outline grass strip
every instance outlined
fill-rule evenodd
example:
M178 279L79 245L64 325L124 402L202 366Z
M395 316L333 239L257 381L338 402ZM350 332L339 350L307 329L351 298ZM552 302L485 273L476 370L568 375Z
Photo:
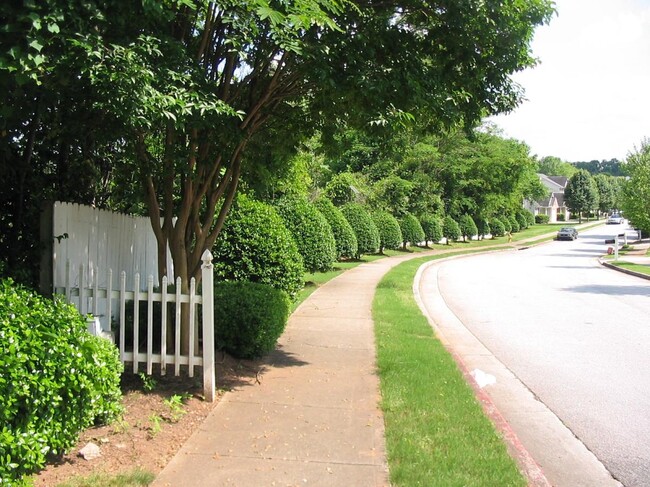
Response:
M622 261L618 261L614 262L610 262L612 265L638 273L648 275L650 275L650 266L646 265L633 263Z
M374 298L373 309L382 397L382 407L385 417L388 460L392 485L408 487L423 486L431 487L438 486L444 487L525 486L526 482L493 425L484 414L481 407L454 361L437 338L427 320L421 313L413 296L412 285L416 270L429 258L417 258L404 263L391 270L379 284ZM433 259L451 255L433 256Z
M137 469L132 471L114 475L103 473L96 473L86 477L76 477L63 483L58 484L58 487L133 487L146 486L152 483L155 478L153 473Z

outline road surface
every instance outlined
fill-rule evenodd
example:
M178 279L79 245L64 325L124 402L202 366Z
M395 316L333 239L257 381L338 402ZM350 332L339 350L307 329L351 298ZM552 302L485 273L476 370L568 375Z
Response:
M475 337L529 388L595 455L616 479L627 487L650 486L650 282L605 268L596 261L607 249L606 239L623 230L623 226L609 225L582 232L578 240L555 242L523 250L494 253L447 261L439 267L437 275L440 292L446 304Z

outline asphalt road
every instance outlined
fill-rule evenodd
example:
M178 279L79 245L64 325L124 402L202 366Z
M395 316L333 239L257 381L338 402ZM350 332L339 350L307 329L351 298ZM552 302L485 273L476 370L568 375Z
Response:
M438 270L438 283L441 294L447 305L474 335L534 393L596 456L625 487L650 486L650 282L605 268L596 261L607 249L606 239L623 230L624 226L612 225L584 231L576 241L553 242L524 250L494 253L444 262Z

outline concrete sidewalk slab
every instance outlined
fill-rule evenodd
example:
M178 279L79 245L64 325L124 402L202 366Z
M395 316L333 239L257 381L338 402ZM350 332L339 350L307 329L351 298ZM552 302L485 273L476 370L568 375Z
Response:
M276 350L267 357L259 385L243 387L226 394L204 422L155 480L153 486L311 486L336 487L344 485L376 487L389 485L385 446L383 417L380 410L379 380L376 374L374 331L371 310L376 285L386 272L399 263L423 254L411 254L361 265L346 272L317 289L292 315Z

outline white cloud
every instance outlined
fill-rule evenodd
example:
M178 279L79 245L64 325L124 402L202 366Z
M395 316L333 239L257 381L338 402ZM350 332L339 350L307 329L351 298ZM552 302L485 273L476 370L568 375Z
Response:
M556 0L558 15L553 18L549 26L539 27L532 45L533 53L542 62L538 66L515 75L514 79L526 89L526 101L513 113L491 118L509 136L526 142L531 148L531 152L541 157L551 155L571 162L617 158L621 161L645 137L650 137L650 3L646 0Z

